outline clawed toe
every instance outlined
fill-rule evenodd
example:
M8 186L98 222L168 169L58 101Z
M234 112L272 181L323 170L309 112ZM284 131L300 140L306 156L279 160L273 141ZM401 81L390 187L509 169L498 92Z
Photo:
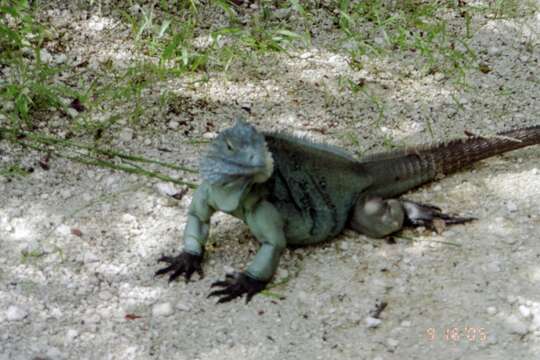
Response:
M171 273L169 277L169 283L175 280L182 275L184 276L186 282L189 282L193 274L193 273L197 272L202 279L203 273L201 265L202 259L202 255L194 255L186 252L182 252L181 254L175 257L163 256L158 259L159 262L165 262L171 265L156 271L155 276L163 275L167 273Z
M232 274L227 274L225 280L213 282L211 288L220 287L223 289L213 290L207 297L219 296L218 304L228 302L236 298L246 294L246 304L251 300L253 296L266 288L267 282L258 280L251 277L244 273L236 273Z
M440 208L432 205L422 204L407 200L401 201L406 213L405 224L409 226L424 226L428 228L437 230L447 225L463 224L478 219L474 217L462 217L450 215L442 212Z

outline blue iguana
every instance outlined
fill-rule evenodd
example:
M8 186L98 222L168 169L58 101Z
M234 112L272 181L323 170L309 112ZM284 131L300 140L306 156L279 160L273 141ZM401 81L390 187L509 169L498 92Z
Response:
M375 238L384 237L400 230L407 225L433 227L437 222L445 224L461 224L473 219L445 214L438 207L392 198L431 180L455 171L476 161L518 148L540 143L540 125L500 133L490 138L474 136L433 146L425 146L374 155L358 160L341 149L285 134L258 132L252 125L238 120L234 126L221 132L210 145L207 153L201 158L200 169L201 183L194 194L188 213L184 236L184 249L178 256L163 256L159 260L169 264L155 275L170 273L169 282L183 275L187 283L196 271L202 278L202 262L212 214L219 210L243 220L261 245L254 258L244 271L226 275L224 280L213 283L211 287L219 287L208 296L219 296L218 304L245 295L247 303L257 293L264 289L276 271L281 254L287 245L305 245L319 243L336 236L346 227Z

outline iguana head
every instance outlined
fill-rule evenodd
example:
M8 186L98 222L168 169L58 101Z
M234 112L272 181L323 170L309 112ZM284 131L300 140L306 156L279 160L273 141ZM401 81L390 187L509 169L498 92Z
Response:
M200 174L202 179L214 184L225 185L239 181L244 182L264 182L271 176L273 169L273 162L271 154L268 149L263 135L256 130L253 126L241 120L237 120L234 126L221 132L214 141L210 144L208 152L201 158L200 167Z

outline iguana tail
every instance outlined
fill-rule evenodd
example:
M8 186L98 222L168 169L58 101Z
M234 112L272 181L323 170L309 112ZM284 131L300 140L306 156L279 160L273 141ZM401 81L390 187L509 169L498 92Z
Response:
M455 140L432 146L424 146L371 156L362 162L365 167L374 179L370 193L386 197L398 195L422 184L460 169L483 159L516 149L540 143L540 125L502 132L490 137L472 136L468 138Z

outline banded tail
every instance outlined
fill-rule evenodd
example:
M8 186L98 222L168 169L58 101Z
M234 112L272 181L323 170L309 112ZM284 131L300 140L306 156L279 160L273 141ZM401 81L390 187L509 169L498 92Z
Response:
M384 197L395 196L436 178L453 172L481 160L513 150L540 143L540 125L535 126L502 132L492 137L482 137L476 136L463 139L454 140L434 146L424 146L387 153L378 154L362 160L362 164L374 178L374 184L369 192Z

